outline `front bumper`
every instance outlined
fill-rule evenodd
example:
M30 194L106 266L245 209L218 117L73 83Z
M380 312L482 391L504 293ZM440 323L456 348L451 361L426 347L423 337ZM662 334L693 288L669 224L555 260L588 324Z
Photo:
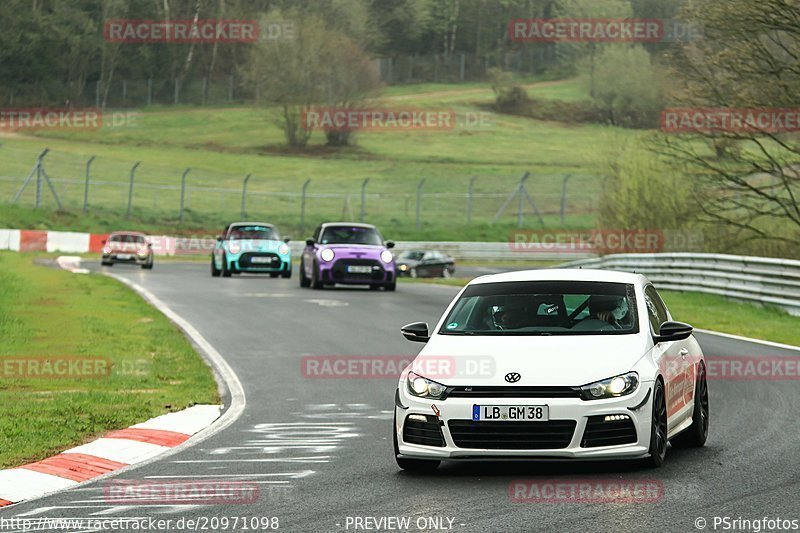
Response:
M323 283L330 284L375 285L382 285L396 281L395 274L395 269L392 263L386 264L379 260L341 258L343 259L336 259L331 263L320 265L320 277ZM360 273L355 273L347 271L349 266L369 268L370 272Z
M651 428L651 394L652 382L643 382L634 394L620 398L586 401L579 398L448 398L444 400L427 400L412 396L400 387L396 394L395 427L399 454L404 457L442 460L531 459L562 459L567 460L621 458L639 458L648 456ZM547 422L492 422L472 423L472 412L475 405L548 405L551 428L535 425ZM521 432L527 424L528 430L542 434L553 432L568 432L555 447L542 447L541 442L532 448L524 448L517 434L515 443L506 445L494 438L481 441L484 436L470 431L483 432L488 424L505 424L511 432ZM612 445L597 445L597 440L592 443L589 436L597 433L587 432L587 425L597 428L607 415L627 415L635 431L632 442ZM423 415L431 422L438 422L442 440L438 445L433 438L426 444L409 443L404 440L404 430L410 414ZM434 415L433 404L439 412L439 416ZM489 444L474 444L494 440ZM570 422L574 423L574 429L570 429ZM492 426L489 431L496 432Z
M285 272L291 271L291 258L270 252L248 252L232 256L228 256L228 268L234 272L264 273ZM264 258L269 259L269 263L259 263L257 258Z
M118 253L114 252L109 254L102 254L102 262L107 263L116 263L147 264L150 260L150 255L142 256L135 253L124 253L120 252Z

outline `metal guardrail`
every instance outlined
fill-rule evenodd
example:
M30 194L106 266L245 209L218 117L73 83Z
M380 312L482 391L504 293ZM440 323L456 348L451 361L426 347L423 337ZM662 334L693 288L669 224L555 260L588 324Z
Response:
M656 254L618 254L567 263L561 266L566 268L577 267L616 270L640 273L646 276L659 288L668 290L689 291L721 295L734 299L777 306L796 316L800 316L800 261L792 260L733 255L690 253L660 253Z
M407 250L437 250L445 253L457 260L468 261L483 261L499 263L506 262L563 261L591 258L597 255L591 251L579 250L573 245L568 244L558 245L551 244L539 246L535 243L530 243L523 248L515 247L513 243L507 242L466 242L444 241L398 241L395 246L398 253Z

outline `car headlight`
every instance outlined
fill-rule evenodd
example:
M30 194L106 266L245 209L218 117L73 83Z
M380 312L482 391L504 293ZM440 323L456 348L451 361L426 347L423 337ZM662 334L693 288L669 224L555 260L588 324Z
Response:
M278 249L279 254L282 255L288 255L290 252L290 247L286 244L281 244Z
M388 250L383 250L380 255L381 259L384 263L390 263L393 259L393 254Z
M145 248L138 250L137 254L142 257L146 256L148 254L148 250Z
M413 372L409 371L407 377L407 389L409 393L415 396L423 398L441 399L446 390L445 386L441 384L423 377Z
M335 256L335 254L333 250L329 248L325 248L327 249L323 249L320 253L320 256L323 261L329 262L333 260Z
M110 254L112 251L110 247L107 246L103 248L103 253L106 254Z
M238 254L241 250L241 245L237 242L229 242L228 247L229 251L234 254Z
M637 372L630 372L625 374L613 377L583 386L581 388L581 394L584 400L591 400L618 397L628 395L634 392L637 388L639 383Z
M400 265L399 266L399 270L400 270L404 272L407 270L408 270L408 266L406 264L402 264Z

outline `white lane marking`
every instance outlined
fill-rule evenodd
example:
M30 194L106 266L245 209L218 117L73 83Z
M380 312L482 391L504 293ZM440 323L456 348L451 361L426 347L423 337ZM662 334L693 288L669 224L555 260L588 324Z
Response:
M132 426L133 428L163 430L181 433L189 435L194 435L214 421L220 414L221 406L217 405L196 405L186 409L173 413L168 413L139 424Z
M331 456L313 456L311 457L281 458L238 459L224 459L202 460L183 460L173 461L173 463L180 464L215 463L226 463L249 462L276 462L299 463L326 463L330 461Z
M306 299L305 302L309 303L313 303L318 305L322 307L344 307L349 306L349 302L342 301L338 300L324 299Z
M698 328L694 328L695 331L710 335L728 338L735 340L758 344L784 349L796 351L800 351L800 347L781 343L752 338L731 334L702 329Z
M248 297L253 297L276 298L289 298L293 296L292 294L288 293L245 293L241 295L230 294L232 296L237 297L241 296Z
M178 475L166 475L146 476L147 479L168 479L175 478L179 479L190 478L214 478L219 477L227 479L234 479L260 477L287 476L293 479L297 479L306 477L315 473L313 470L303 470L299 472L260 473L262 474L234 474L230 475L222 474L212 474Z

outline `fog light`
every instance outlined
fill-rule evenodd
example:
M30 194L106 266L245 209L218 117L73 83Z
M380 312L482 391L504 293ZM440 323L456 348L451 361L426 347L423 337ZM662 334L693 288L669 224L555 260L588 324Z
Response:
M422 422L427 422L427 420L426 416L417 414L411 414L407 416L408 420L412 420Z
M604 422L619 421L629 420L631 418L627 415L621 414L617 415L606 415L604 418Z

